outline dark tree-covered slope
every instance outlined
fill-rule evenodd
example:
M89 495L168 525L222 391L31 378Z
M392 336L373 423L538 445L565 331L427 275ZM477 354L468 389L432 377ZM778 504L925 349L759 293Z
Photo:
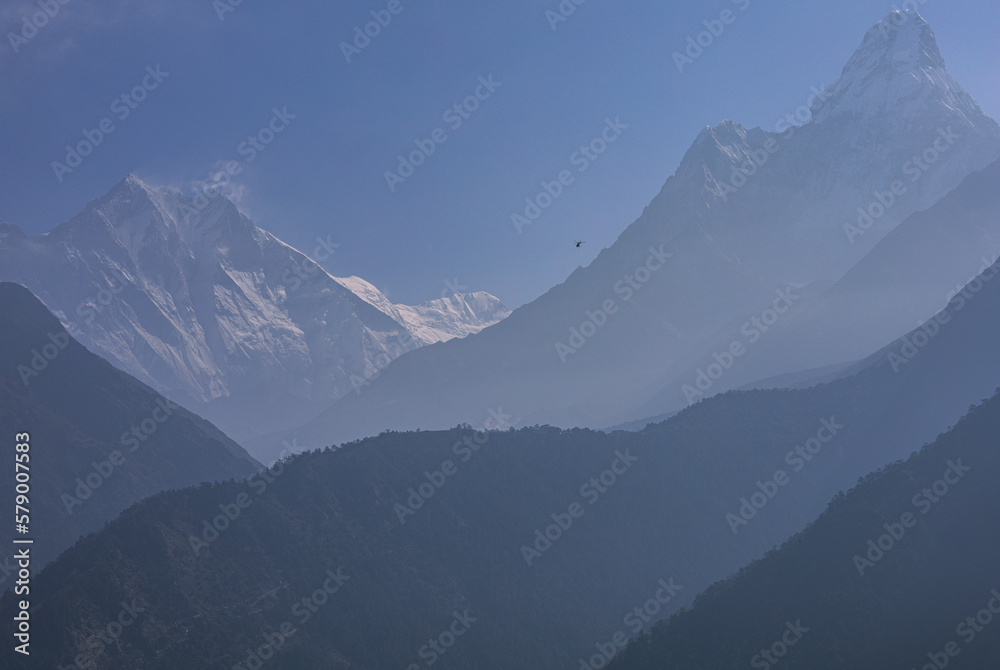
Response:
M750 667L806 668L810 670L948 668L979 670L996 667L1000 656L1000 560L1000 395L974 409L952 430L911 458L872 474L847 494L838 496L818 520L777 550L697 597L693 609L673 616L633 643L609 666L615 670L714 670ZM809 629L801 636L788 634L795 646L781 647L787 623Z
M169 401L84 348L69 335L54 316L28 290L16 284L0 283L0 436L4 458L0 459L0 490L5 504L13 506L15 481L14 438L23 433L29 434L31 524L29 536L34 539L34 569L70 546L81 535L98 529L136 501L166 489L179 488L203 482L248 477L261 466L234 442L208 422ZM10 588L10 542L14 518L0 526L0 588Z

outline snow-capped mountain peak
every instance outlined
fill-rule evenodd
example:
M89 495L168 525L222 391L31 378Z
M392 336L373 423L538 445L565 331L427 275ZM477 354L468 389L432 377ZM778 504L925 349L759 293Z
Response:
M360 277L352 276L345 278L333 277L333 279L369 304L399 323L404 324L416 343L422 345L442 342L480 332L484 328L503 319L510 314L510 310L495 297L485 292L452 295L413 306L394 304L377 288Z
M397 319L398 315L398 311L393 303L380 291L373 285L360 277L354 276L344 278L334 277L335 281L346 288L360 298L380 311L388 315L392 318Z
M796 308L858 263L880 240L914 212L932 206L973 172L993 163L1000 154L1000 129L946 72L932 32L916 12L893 14L869 33L806 124L791 123L783 130L746 129L731 120L701 130L677 169L639 217L587 266L486 333L413 352L399 365L391 365L362 395L344 397L296 435L311 446L369 435L388 428L438 428L477 420L485 408L499 405L526 424L599 425L618 421L621 410L649 399L646 388L677 388L694 383L693 359L720 366L719 354L748 334L744 328L794 286ZM627 283L646 267L650 280L633 293ZM714 394L730 382L704 378ZM802 101L817 94L803 83ZM922 307L934 296L916 296ZM884 193L895 190L890 206ZM790 110L774 109L775 119ZM849 227L865 228L860 237ZM594 310L608 304L607 314Z
M426 302L414 307L398 305L397 308L408 329L421 344L430 344L463 337L480 332L486 326L506 318L511 312L506 306L493 296L485 292L456 294Z
M860 46L849 60L839 79L827 92L825 98L814 103L812 111L814 122L823 123L844 114L855 114L867 120L896 115L936 114L944 108L962 111L973 124L981 121L983 114L975 101L948 73L932 29L915 9L894 11L868 31Z
M932 29L919 13L913 9L894 10L868 32L859 51L848 64L848 68L857 67L860 60L867 60L870 64L886 60L900 70L912 70L916 68L938 67L944 68L945 64Z
M706 126L699 134L683 158L678 169L678 175L683 175L692 170L696 173L700 173L703 165L718 171L726 171L746 160L751 147L755 147L766 134L758 128L748 130L738 123L728 119L715 126Z
M488 293L467 294L414 307L393 304L377 288L359 278L336 279L307 256L258 227L224 196L195 200L176 191L150 186L131 174L101 197L90 202L80 214L50 232L28 239L11 225L0 251L0 279L24 284L37 295L89 349L165 394L190 405L235 436L246 436L248 427L270 432L288 421L301 420L374 376L393 359L417 347L474 333L506 317L510 311ZM232 411L226 416L216 414L211 405L226 402ZM267 417L260 409L277 402ZM254 425L257 417L268 419L269 424ZM295 410L304 416L282 416Z

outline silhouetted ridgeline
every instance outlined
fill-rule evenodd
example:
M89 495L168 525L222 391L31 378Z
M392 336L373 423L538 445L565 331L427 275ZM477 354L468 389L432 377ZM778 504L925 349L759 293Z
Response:
M35 572L84 534L98 529L133 503L165 489L179 488L203 482L247 477L262 467L239 446L208 422L173 403L90 352L71 337L46 307L23 286L0 282L0 420L7 457L0 459L0 480L13 499L15 433L30 435L31 508L32 568ZM12 524L4 524L0 530L0 589L8 588L13 580L9 579Z
M289 633L268 668L320 667L342 661L361 667L404 667L425 661L420 650L467 614L476 619L439 659L436 668L573 668L599 644L637 632L627 615L659 593L672 599L654 614L664 616L714 581L732 573L813 520L834 494L856 482L865 459L890 459L883 445L866 438L866 429L884 401L856 386L831 385L805 391L734 392L696 405L671 420L636 433L536 428L479 435L479 450L472 430L383 434L333 451L304 454L274 472L251 479L164 493L137 504L103 530L80 541L36 578L33 599L36 662L65 665L81 653L99 668L232 668L283 630ZM115 625L127 606L143 608L128 627ZM329 572L350 577L332 594L324 595L324 584L335 587ZM318 608L305 621L296 608L306 597ZM741 497L761 507L741 512ZM14 603L7 599L0 607L5 618ZM670 595L661 588L672 581L678 588Z
M832 669L861 668L896 670L955 668L977 670L997 667L1000 648L1000 488L1000 395L975 408L952 430L908 460L872 474L846 495L838 496L818 520L778 549L698 597L692 610L676 615L628 647L610 666L613 670L713 670L739 667Z

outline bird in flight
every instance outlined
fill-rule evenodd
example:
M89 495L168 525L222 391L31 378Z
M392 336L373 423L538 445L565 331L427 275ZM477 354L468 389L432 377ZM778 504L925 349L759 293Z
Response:
M576 240L575 245L577 248L582 247L580 246L586 242L584 241L577 241Z

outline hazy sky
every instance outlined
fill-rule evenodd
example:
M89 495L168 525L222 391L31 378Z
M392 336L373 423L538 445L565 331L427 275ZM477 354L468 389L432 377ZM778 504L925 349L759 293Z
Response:
M341 245L324 266L336 276L361 275L399 302L415 303L436 297L454 280L471 290L487 290L513 306L532 300L611 244L657 193L701 128L728 119L771 130L780 117L806 103L811 88L831 84L868 29L894 7L894 3L851 0L820 2L733 0L690 2L585 0L570 17L553 25L546 11L558 12L559 0L492 3L393 0L276 3L255 0L40 0L5 0L0 9L0 217L35 235L60 224L132 171L150 183L191 189L228 161L240 162L231 190L254 222L309 254L320 237ZM993 118L1000 118L1000 51L996 37L1000 8L996 0L927 1L919 9L934 29L950 72ZM574 179L533 223L518 232L510 218L565 169ZM732 20L696 60L679 73L672 55L728 8ZM51 163L66 160L66 144L77 144L104 119L115 127L73 171L56 176ZM391 191L385 174L438 130L434 153ZM350 43L375 13L392 21L348 62L340 43ZM295 116L261 151L240 143L268 126L275 107ZM606 132L615 139L595 161L573 152L601 135L608 117L629 127ZM37 32L23 31L22 17L41 11L39 2L59 9ZM444 114L479 89L474 112ZM148 86L133 98L119 98L144 82Z

